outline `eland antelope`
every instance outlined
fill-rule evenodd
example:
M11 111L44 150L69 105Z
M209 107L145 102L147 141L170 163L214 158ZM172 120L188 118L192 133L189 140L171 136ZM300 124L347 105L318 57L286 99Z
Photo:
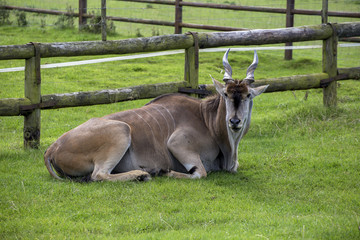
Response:
M247 70L246 78L242 80L236 80L232 78L232 70L228 60L229 48L224 55L223 60L225 71L223 84L211 77L218 94L201 100L178 94L163 95L153 100L141 108L111 114L101 118L93 118L64 134L47 149L44 156L45 165L52 176L58 179L82 177L92 181L110 180L108 181L149 180L152 176L163 175L178 178L199 178L206 177L208 172L223 170L236 173L238 166L238 144L249 128L253 103L253 98L264 92L269 85L254 88L250 86L254 79L254 72L258 63L257 52L254 53L254 60Z

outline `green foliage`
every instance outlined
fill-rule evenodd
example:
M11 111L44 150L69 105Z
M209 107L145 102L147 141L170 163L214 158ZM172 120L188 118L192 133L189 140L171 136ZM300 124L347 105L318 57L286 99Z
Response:
M46 26L46 22L45 18L44 18L40 20L40 26L43 30Z
M224 4L235 5L237 4L233 1L229 2L231 1L224 1Z
M0 1L0 22L0 26L5 25L9 25L11 24L10 17L10 11L9 11L5 9L1 8L1 6L7 5L8 4L4 1Z
M91 14L94 16L91 18L90 17L90 21L88 25L83 26L81 30L84 31L97 34L101 33L102 29L102 21L101 16L99 13L95 13L94 10ZM107 20L106 23L106 33L111 36L112 35L116 35L116 27L113 21L109 20Z
M26 18L26 13L24 12L16 12L17 22L18 26L23 27L23 26L27 26L28 24L28 22Z
M69 29L74 28L74 19L73 14L74 16L74 10L71 6L67 6L67 13L70 15L60 15L57 20L54 24L60 29Z
M152 36L159 36L160 34L159 29L156 28L152 28Z
M137 27L135 36L138 37L144 37L144 35L142 34L140 29L138 28Z
M351 2L353 2L355 4L359 4L360 6L360 0L351 0Z

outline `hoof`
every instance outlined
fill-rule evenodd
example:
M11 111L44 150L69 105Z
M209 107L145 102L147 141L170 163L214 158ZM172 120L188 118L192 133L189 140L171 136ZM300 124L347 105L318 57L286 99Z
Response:
M145 182L151 180L151 178L150 174L141 174L143 175L139 175L136 179L138 181L144 181Z

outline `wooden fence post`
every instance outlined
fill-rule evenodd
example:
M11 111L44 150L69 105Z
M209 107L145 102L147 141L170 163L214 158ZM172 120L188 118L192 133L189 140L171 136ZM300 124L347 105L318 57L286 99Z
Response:
M189 48L185 49L185 68L184 79L192 89L198 89L198 82L199 62L199 52L198 41L198 37L197 33L193 32L190 32L194 39L194 46L193 46ZM190 94L195 97L197 95L195 94Z
M106 28L107 28L106 21L106 0L101 0L101 29L102 37L102 41L106 41L107 37Z
M182 5L181 7L180 2L183 0L176 0L175 3L175 34L181 34L182 32L182 27L180 25L182 22Z
M37 48L37 44L34 44L35 48L35 57L30 58L25 60L25 97L29 99L32 104L40 104L41 98L41 84L40 61L40 52ZM40 115L40 108L36 108L25 113L24 116L24 128L23 132L24 136L24 148L38 148L40 144L40 124L41 120Z
M337 74L337 53L338 37L336 31L336 25L329 23L332 27L333 33L331 37L327 39L323 40L322 56L323 60L322 61L323 71L329 75L329 78L335 77ZM333 107L337 105L337 81L332 81L327 86L323 88L323 102L324 106L329 107ZM322 22L327 24L328 15L327 17L328 7L328 0L323 0L322 13Z
M79 30L80 30L85 26L86 26L87 23L87 19L83 17L84 16L82 15L87 13L87 0L79 0Z
M286 27L293 27L294 25L294 15L292 12L293 9L294 11L295 1L296 0L287 0L286 17ZM286 49L285 52L285 60L292 60L292 49ZM286 45L284 46L293 46L292 42L288 42L284 44Z
M328 23L328 0L322 0L322 9L321 14L322 20L322 24L327 23Z

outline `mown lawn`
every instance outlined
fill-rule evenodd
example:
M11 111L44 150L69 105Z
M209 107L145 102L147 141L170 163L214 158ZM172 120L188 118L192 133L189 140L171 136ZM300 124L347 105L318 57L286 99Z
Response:
M235 174L223 172L209 174L207 178L198 180L178 180L160 177L146 183L132 182L117 183L99 182L88 184L53 180L43 164L43 151L63 133L93 117L100 117L110 113L142 106L149 100L143 100L105 105L42 111L41 134L41 145L39 150L24 150L22 140L23 117L0 117L0 239L302 239L360 239L360 88L359 81L339 81L338 96L338 107L327 109L322 106L322 89L305 91L266 93L255 99L251 129L239 145L239 171ZM97 90L150 83L183 80L183 55L170 56L54 69L42 69L42 94ZM321 72L321 49L296 51L292 61L283 61L283 51L259 51L260 64L255 73L255 79ZM33 38L51 42L54 36L58 36L57 41L73 41L95 39L95 35L82 33L78 36L76 30L61 31L54 28L46 28L46 34L31 27L21 29L4 26L0 28L0 44L24 44ZM0 73L0 98L23 97L24 72ZM209 73L220 79L222 53L200 53L200 83L210 83ZM235 77L244 77L246 70L252 59L252 52L231 52L229 57ZM359 47L339 49L339 67L359 66ZM24 60L0 61L0 68L23 66ZM80 60L86 57L42 59L42 64L54 62Z
M305 92L296 91L297 99L290 92L265 94L256 100L251 130L241 143L239 159L240 166L238 174L212 173L205 180L178 180L158 177L147 183L128 182L124 183L112 183L104 182L83 184L66 181L62 183L51 178L43 164L42 155L47 146L66 130L93 116L97 116L125 108L131 108L142 105L144 101L104 106L88 107L42 112L42 145L40 150L22 150L21 145L21 121L16 118L2 118L0 167L1 189L1 235L3 239L22 238L57 239L61 238L160 239L168 238L191 239L258 239L262 238L279 239L287 238L332 239L357 239L360 234L358 228L360 222L359 131L359 89L358 83L350 81L342 84L339 90L340 100L339 107L335 109L324 109L321 105L321 91L311 90L307 101L300 99Z

